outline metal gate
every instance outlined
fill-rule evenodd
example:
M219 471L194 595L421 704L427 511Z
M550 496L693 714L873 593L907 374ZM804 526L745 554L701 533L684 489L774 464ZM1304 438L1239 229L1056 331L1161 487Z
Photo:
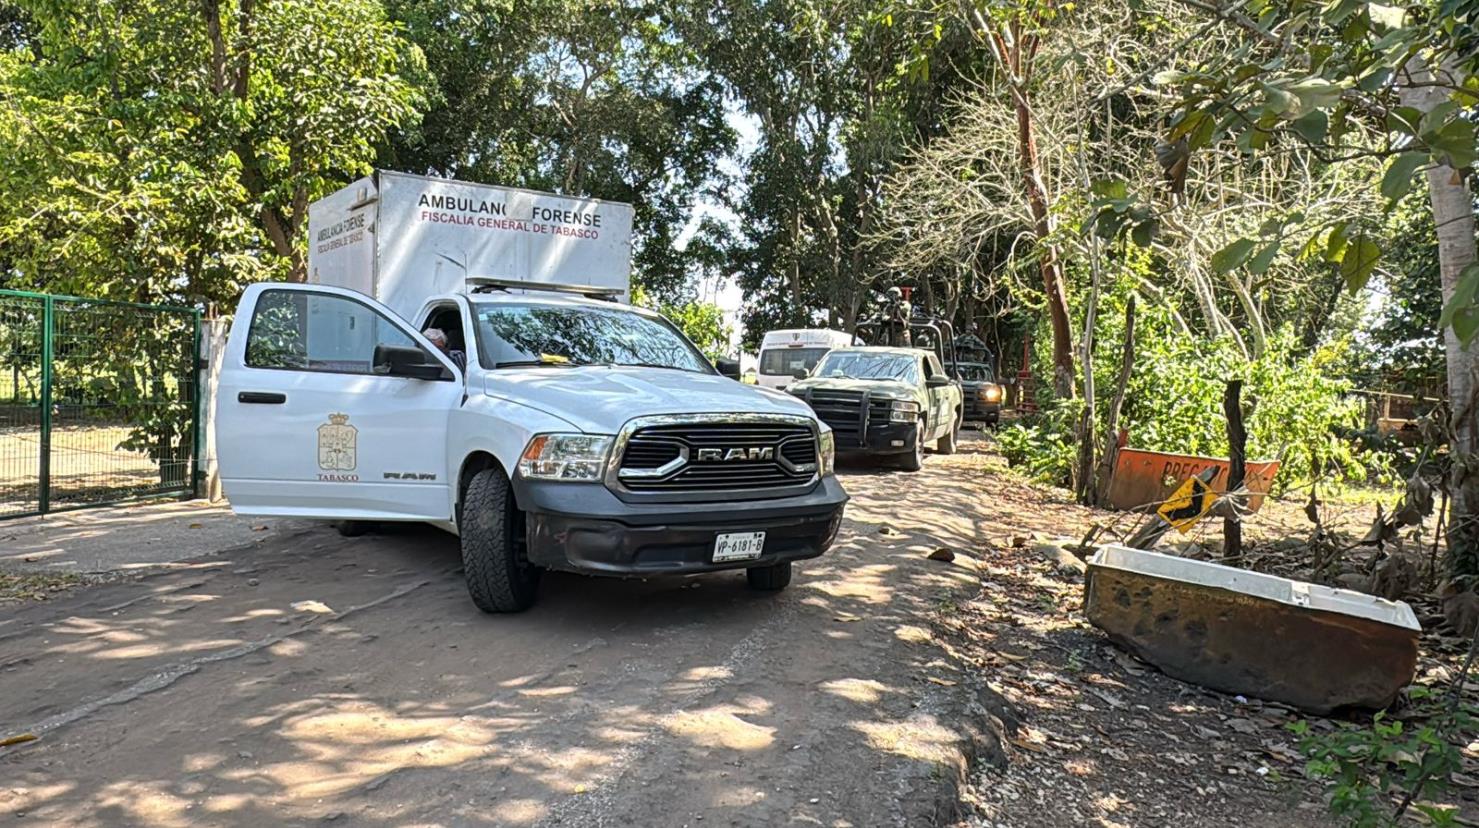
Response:
M194 495L200 441L199 310L183 307L148 305L0 290L0 519L148 498Z

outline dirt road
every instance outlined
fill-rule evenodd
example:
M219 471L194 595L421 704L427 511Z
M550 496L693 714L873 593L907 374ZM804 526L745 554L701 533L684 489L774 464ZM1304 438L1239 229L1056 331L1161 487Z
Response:
M551 576L535 609L518 616L483 616L464 593L454 538L418 527L349 540L319 528L144 579L95 587L0 615L0 736L31 732L40 739L0 750L0 812L47 824L152 826L297 824L404 825L922 825L950 819L966 754L991 747L966 736L976 696L971 679L932 632L941 610L979 590L972 552L987 529L974 505L994 495L973 477L981 456L931 457L920 475L852 471L844 482L854 497L840 541L827 557L801 565L792 587L777 595L750 592L739 573L645 582ZM958 552L952 564L925 558L941 544Z

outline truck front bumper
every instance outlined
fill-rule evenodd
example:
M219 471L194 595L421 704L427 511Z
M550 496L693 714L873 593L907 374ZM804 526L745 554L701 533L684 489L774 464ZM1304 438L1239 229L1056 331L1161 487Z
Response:
M725 503L627 503L600 485L514 480L515 495L526 518L529 560L544 568L586 573L625 576L681 574L766 566L820 556L831 544L839 528L847 496L835 476L827 476L807 495L789 498ZM762 554L757 559L716 563L712 559L716 536L727 532L766 532Z
M977 422L994 423L999 422L1000 402L987 402L973 395L965 400L964 406L963 419L969 422Z
M919 425L917 420L913 422L891 422L870 424L861 444L854 442L844 445L840 440L835 448L840 456L856 457L907 453L913 450Z

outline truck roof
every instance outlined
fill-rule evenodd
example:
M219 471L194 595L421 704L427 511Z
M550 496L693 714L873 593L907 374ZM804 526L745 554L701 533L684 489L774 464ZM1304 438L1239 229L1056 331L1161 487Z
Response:
M762 336L761 347L781 345L796 347L822 345L830 345L834 343L849 344L853 337L848 333L827 328L788 328L768 331Z
M922 348L885 346L844 346L832 350L839 353L854 352L892 354L912 356L923 356L932 355L933 351Z
M639 306L598 299L594 299L574 294L535 291L517 292L494 291L482 293L454 294L459 296L463 296L475 305L517 304L524 305L533 304L566 307L583 307L597 309L610 309L614 308L650 316L659 316L656 312ZM455 295L450 294L427 301L449 298Z

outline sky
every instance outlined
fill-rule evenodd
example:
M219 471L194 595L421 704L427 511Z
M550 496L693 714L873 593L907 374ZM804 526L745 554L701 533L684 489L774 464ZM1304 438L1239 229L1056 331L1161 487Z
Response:
M697 287L700 301L711 302L719 306L724 315L725 322L731 329L731 348L738 353L740 340L744 332L741 321L744 300L742 291L733 279L726 277L701 279ZM758 121L738 108L734 101L726 103L726 121L738 136L736 152L720 162L721 170L741 187L746 186L741 159L747 158L757 149L759 141ZM688 223L675 241L680 248L688 243L704 219L710 217L733 228L738 228L739 218L728 206L701 195ZM754 358L752 354L741 354L741 360L747 368Z

